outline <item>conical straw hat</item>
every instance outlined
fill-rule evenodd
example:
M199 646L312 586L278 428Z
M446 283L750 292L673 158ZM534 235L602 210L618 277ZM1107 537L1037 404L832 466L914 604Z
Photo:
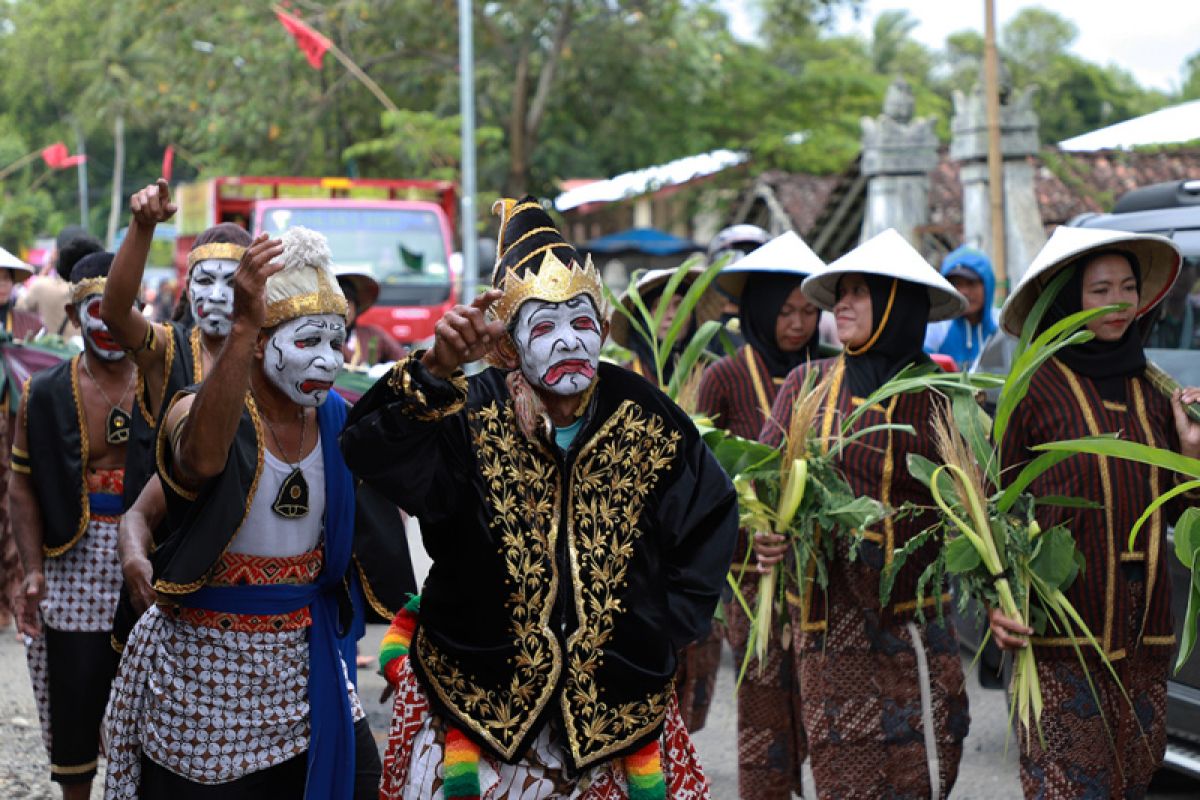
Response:
M788 231L766 243L721 271L715 281L720 289L735 299L740 297L749 273L794 275L800 279L824 270L825 264L794 231Z
M30 277L33 273L32 267L15 256L5 249L0 246L0 268L5 268L14 271L13 278L14 282L20 282Z
M1154 234L1142 234L1103 229L1060 226L1047 241L1004 304L1001 311L1001 325L1011 335L1018 336L1041 291L1063 269L1105 251L1123 252L1133 257L1138 262L1141 278L1141 306L1136 313L1139 318L1160 302L1174 283L1180 271L1182 257L1176 245L1168 238Z
M719 318L725 301L710 285L697 303L693 311L697 327L708 321ZM675 272L681 267L673 269L660 269L648 270L639 277L635 285L638 294L645 300L646 294L664 286ZM619 310L614 310L610 324L610 336L617 344L628 348L632 342L630 320ZM701 265L689 268L677 291L680 296L685 295L692 283L704 273L706 268ZM637 315L636 307L630 294L627 290L621 297L621 305L629 311ZM647 304L653 313L654 309L651 304Z
M929 322L954 318L962 314L967 306L967 300L894 229L887 229L835 261L823 270L806 279L802 286L804 294L813 302L824 310L832 310L837 300L837 283L842 275L856 273L874 275L902 280L927 287L930 298Z

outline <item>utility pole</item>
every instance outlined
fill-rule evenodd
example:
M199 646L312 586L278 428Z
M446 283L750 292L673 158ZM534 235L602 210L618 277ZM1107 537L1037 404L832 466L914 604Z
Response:
M461 140L461 167L462 179L460 205L461 211L460 217L462 248L462 302L468 303L474 298L479 271L475 204L476 190L475 109L475 96L473 66L473 17L472 0L459 0L460 94Z
M123 176L125 165L125 128L123 112L118 110L114 123L114 161L111 193L110 210L106 233L106 245L110 250L114 249L115 240L123 206Z
M988 172L990 217L992 237L992 257L999 300L1008 295L1007 250L1005 236L1006 230L1004 204L1003 159L1001 147L999 81L999 65L996 45L995 0L985 0L984 7L985 18L984 81L988 135Z
M80 211L81 227L86 231L90 231L89 225L88 182L86 158L82 158L77 165L78 188ZM80 156L86 156L86 146L82 127L77 119L72 119L72 124L76 137L76 153Z

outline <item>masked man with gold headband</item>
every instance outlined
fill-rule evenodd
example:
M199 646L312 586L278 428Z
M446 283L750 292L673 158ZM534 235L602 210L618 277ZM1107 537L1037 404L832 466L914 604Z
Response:
M221 223L199 234L188 256L188 270L180 316L166 323L150 322L138 311L136 303L156 226L170 219L177 212L165 180L161 180L134 193L130 199L132 215L127 235L116 255L100 311L113 336L130 355L138 369L136 401L126 459L124 509L130 511L155 472L154 437L166 401L183 388L203 380L231 328L234 271L251 238L248 232L233 223ZM123 551L121 561L126 577L113 624L113 645L119 651L142 610L138 598L150 593L144 585L147 576L136 571L143 559L131 560ZM152 485L142 503L157 517L163 513L162 487ZM148 533L143 543L148 550L152 538ZM167 534L163 529L157 530L159 538Z
M51 778L62 786L64 798L88 798L97 763L100 722L118 661L108 641L121 578L116 549L125 453L133 405L134 367L99 318L100 300L113 255L101 252L84 257L72 268L68 317L81 330L85 343L84 352L32 377L19 407L13 444L10 495L13 527L24 570L19 626L26 637L29 666L50 762Z
M384 666L397 685L395 714L386 754L382 795L390 798L515 797L631 798L708 797L707 785L679 715L672 685L680 649L707 634L729 563L737 528L735 494L688 417L647 381L621 368L598 362L607 329L599 274L562 237L534 197L497 203L502 218L492 290L446 314L436 327L433 347L400 360L353 408L341 441L350 469L419 519L433 566L406 623L394 626L403 657ZM467 379L461 367L486 355L495 366Z
M346 303L329 265L330 251L323 235L295 227L275 241L261 235L244 254L235 274L230 332L205 381L176 395L163 417L156 443L158 474L166 493L168 536L151 555L158 602L141 617L127 642L105 721L110 762L106 777L107 798L293 798L343 800L378 796L379 757L348 670L363 620L363 596L390 615L411 585L398 579L403 538L393 529L371 525L359 492L336 444L347 406L331 389L343 361Z
M128 509L154 472L153 443L158 420L166 402L180 389L203 380L230 331L232 324L234 272L251 238L246 230L231 223L221 223L200 233L189 253L185 293L188 313L184 320L156 323L147 320L135 306L156 226L170 219L176 211L165 180L161 179L134 194L130 200L132 216L127 236L118 250L100 310L113 336L138 366L137 404L127 470L125 504Z

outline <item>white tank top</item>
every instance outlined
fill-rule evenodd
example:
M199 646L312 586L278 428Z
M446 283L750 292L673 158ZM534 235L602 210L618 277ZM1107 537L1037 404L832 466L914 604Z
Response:
M309 489L309 513L299 519L285 519L271 509L282 485L292 470L292 466L274 456L265 447L263 451L264 462L257 489L243 524L229 547L230 552L261 556L295 556L312 550L320 543L325 507L324 469L319 432L317 445L299 464Z

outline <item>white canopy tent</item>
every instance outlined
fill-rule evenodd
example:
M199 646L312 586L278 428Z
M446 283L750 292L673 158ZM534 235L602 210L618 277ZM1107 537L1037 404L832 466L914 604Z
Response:
M1059 142L1060 149L1071 151L1093 151L1107 149L1124 149L1147 145L1178 143L1200 138L1200 100L1195 100L1162 109Z
M682 158L668 163L622 174L610 179L595 181L562 193L554 200L557 211L564 212L585 204L614 202L710 175L741 163L747 159L747 154L726 150L716 150L711 152Z

